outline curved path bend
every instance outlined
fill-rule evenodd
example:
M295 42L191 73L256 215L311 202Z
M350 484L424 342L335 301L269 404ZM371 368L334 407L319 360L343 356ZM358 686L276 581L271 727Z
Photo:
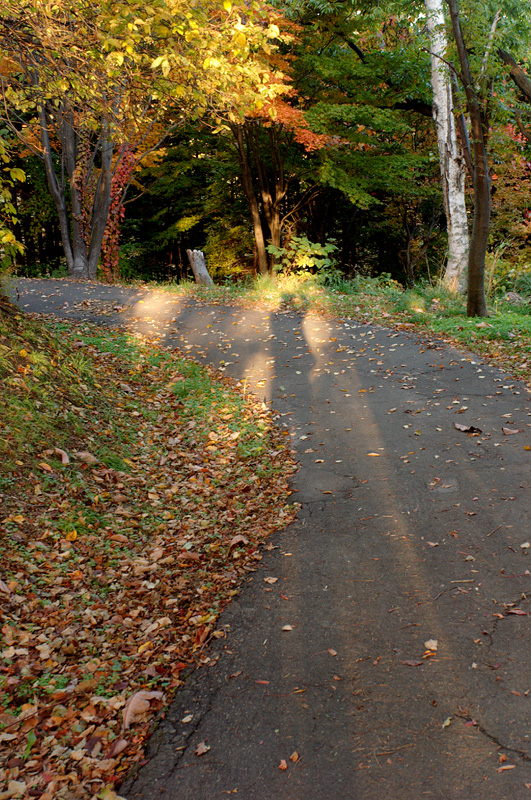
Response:
M293 480L293 499L302 505L296 522L271 540L259 568L220 620L229 633L211 652L211 665L189 677L151 740L148 764L119 792L131 800L214 800L234 796L242 800L479 800L523 800L531 796L531 546L530 508L531 408L525 387L474 357L409 333L354 321L334 322L294 313L202 305L161 293L78 283L16 279L12 295L25 310L131 326L158 335L163 345L177 344L198 359L222 368L272 405L291 438L302 468ZM474 436L455 428L454 422L482 430ZM202 741L210 748L203 756L194 753Z

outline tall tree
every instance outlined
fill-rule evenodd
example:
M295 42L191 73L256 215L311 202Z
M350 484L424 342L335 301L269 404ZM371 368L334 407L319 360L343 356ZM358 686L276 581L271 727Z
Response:
M447 222L448 240L448 258L443 282L451 292L465 291L469 243L468 224L465 193L466 165L459 145L454 116L454 106L450 70L446 60L448 46L444 13L443 0L425 0L430 44L431 68L431 82L433 93L433 114L436 127L443 195Z

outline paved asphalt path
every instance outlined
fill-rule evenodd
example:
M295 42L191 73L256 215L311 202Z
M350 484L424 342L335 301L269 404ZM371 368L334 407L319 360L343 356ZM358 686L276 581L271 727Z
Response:
M531 406L524 386L473 357L417 335L352 320L333 322L293 313L208 306L142 290L56 281L16 280L11 289L22 308L74 319L90 318L146 331L241 380L275 409L292 439L301 467L293 482L293 499L302 505L296 523L274 537L258 569L220 620L228 634L211 651L211 664L190 676L152 738L147 765L119 791L130 800L214 800L234 796L242 800L479 800L518 800L531 797L530 510ZM456 429L454 423L476 426L482 432L474 436ZM210 748L203 756L194 753L202 741Z

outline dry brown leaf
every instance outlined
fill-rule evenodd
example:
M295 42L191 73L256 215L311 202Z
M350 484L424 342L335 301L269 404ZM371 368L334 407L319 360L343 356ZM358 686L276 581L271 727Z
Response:
M337 656L337 651L332 648L330 648L326 651L332 656Z
M506 435L516 434L524 432L522 431L524 430L514 428L502 427L502 432Z
M197 746L195 750L195 754L196 756L200 756L206 754L211 748L211 746L206 744L206 741L201 741Z
M134 721L136 717L146 712L150 707L150 699L162 699L163 693L159 691L138 691L129 698L122 712L123 718L123 729L127 730Z
M121 738L115 740L112 744L111 749L107 752L105 757L108 759L110 758L114 758L122 752L128 746L129 742L126 740Z
M69 465L70 463L70 459L67 453L63 450L61 448L55 447L54 450L55 454L59 455L61 459L62 464L65 465Z
M295 763L299 760L299 756L297 752L295 750L290 756L290 762L291 760L294 764Z
M0 591L1 591L7 594L11 594L11 590L7 585L1 578L0 580Z
M87 451L75 451L73 454L74 458L87 464L91 465L99 463L97 458L94 455Z
M287 763L285 759L282 759L280 762L278 769L285 771L288 767Z
M278 580L278 578L269 576L265 578L264 577L264 582L265 582L271 585L275 584Z
M248 539L244 536L240 534L234 536L231 541L229 547L229 555L232 551L232 550L240 544L244 545L248 543Z

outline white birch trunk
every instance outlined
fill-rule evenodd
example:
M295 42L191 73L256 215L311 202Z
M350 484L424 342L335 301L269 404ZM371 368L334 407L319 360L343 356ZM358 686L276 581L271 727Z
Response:
M453 112L452 90L448 67L442 59L446 57L447 43L443 7L443 0L425 0L431 52L431 81L433 92L433 115L436 126L443 193L447 221L448 241L448 258L443 283L452 292L465 292L469 242L468 225L465 198L465 164L460 151Z
M207 269L203 252L202 251L194 250L193 251L188 249L186 251L196 282L202 285L209 286L213 286L214 283Z

